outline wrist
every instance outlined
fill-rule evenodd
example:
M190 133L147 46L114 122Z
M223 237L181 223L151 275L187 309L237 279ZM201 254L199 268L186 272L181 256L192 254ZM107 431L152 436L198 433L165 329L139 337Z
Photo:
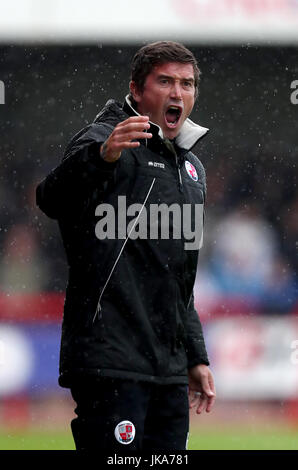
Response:
M103 143L100 148L100 157L105 161L111 163L115 162L118 158L118 156L116 157L112 157L108 154L107 150L107 146L106 143Z

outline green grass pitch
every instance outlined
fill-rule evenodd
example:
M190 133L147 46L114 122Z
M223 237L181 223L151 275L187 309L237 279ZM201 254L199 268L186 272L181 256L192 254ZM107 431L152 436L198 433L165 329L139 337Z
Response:
M259 428L255 430L248 430L234 428L230 430L225 429L219 431L214 429L202 430L191 430L188 448L190 450L298 450L298 429L284 428L280 428L269 430L263 430ZM6 431L2 430L0 433L0 450L74 450L74 445L71 433L66 431L62 432L36 430L12 431Z

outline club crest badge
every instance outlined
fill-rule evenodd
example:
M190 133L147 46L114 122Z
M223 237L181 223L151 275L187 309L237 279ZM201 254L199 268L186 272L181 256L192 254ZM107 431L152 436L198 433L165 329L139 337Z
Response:
M186 160L185 163L185 167L188 174L191 178L192 180L197 181L198 181L198 176L197 172L195 168L190 162Z
M114 432L116 440L120 443L125 445L129 444L134 440L135 434L135 427L132 422L128 421L122 421L115 427L115 431Z

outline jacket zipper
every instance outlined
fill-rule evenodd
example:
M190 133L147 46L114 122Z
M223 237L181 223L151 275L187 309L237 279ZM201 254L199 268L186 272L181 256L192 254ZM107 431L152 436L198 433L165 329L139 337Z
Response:
M184 202L184 196L183 185L180 166L178 157L177 153L173 144L169 139L165 139L164 143L172 154L174 154L175 158L175 160L178 176L178 188L181 195L180 196L182 205ZM175 309L175 325L173 335L171 339L171 349L174 354L176 354L177 350L177 338L179 331L178 325L178 321L179 319L177 315L177 311ZM181 239L181 240L182 257L184 261L184 248L183 243L185 242ZM184 279L185 277L184 268L183 266L183 270L182 275Z
M180 168L177 154L175 148L173 144L169 139L165 139L164 142L169 151L174 154L175 158L175 160L178 176L178 184L179 192L183 193L183 186Z
M177 168L179 181L179 190L182 194L183 192L183 187L181 174L178 158L177 154L175 151L175 156Z
M99 320L102 316L102 313L101 300L105 290L106 290L107 286L114 271L118 263L123 251L126 244L133 230L137 223L143 209L145 205L150 194L156 179L155 177L152 181L151 185L146 195L139 213L125 240L113 265L105 283L101 292L99 298L95 314L93 318L93 324L95 321L97 315Z

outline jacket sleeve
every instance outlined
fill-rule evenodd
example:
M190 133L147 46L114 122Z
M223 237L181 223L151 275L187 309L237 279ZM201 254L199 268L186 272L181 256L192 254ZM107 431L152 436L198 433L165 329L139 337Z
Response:
M186 350L188 361L188 368L194 367L196 365L200 364L204 364L209 365L209 361L206 349L205 344L202 327L198 314L194 306L194 297L192 293L188 309L187 334Z
M36 203L43 212L51 218L58 219L64 216L70 216L79 212L86 203L91 190L113 177L114 172L118 162L112 163L104 161L100 155L100 146L106 140L112 129L107 129L103 126L96 124L92 124L81 131L75 136L67 147L62 161L38 186L36 190Z

